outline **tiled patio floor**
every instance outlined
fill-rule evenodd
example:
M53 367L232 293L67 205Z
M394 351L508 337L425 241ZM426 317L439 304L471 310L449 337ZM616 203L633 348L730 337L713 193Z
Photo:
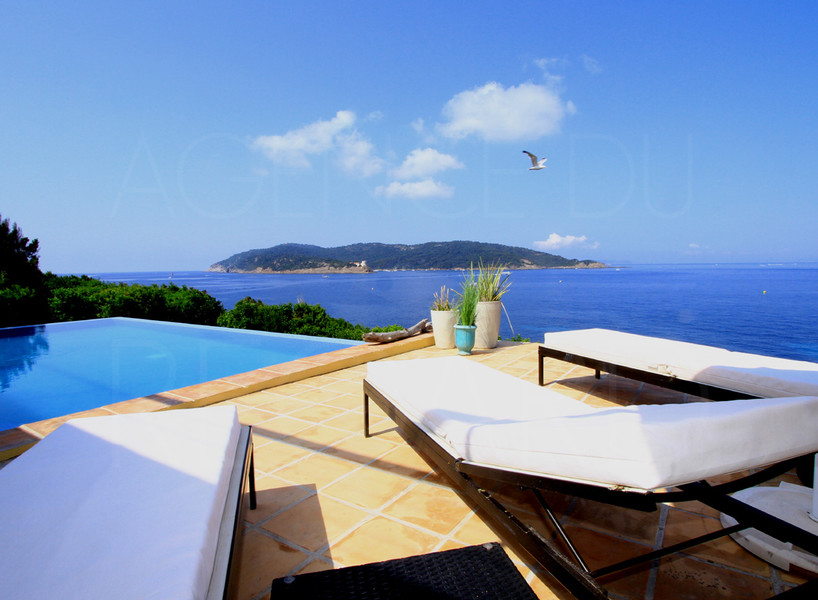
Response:
M254 425L255 459L259 507L245 513L239 595L243 599L267 598L272 578L419 554L500 539L444 479L435 473L419 453L400 436L393 423L372 404L374 437L362 436L362 383L367 367L362 364L225 401L237 405L242 423ZM802 580L755 558L728 538L691 550L682 555L604 582L617 598L765 598ZM549 498L592 568L676 542L684 534L710 531L721 527L715 512L694 506L666 507L655 513L638 514L579 499L553 496ZM596 380L590 370L547 359L546 379L555 390L595 405L686 401L682 395L612 376ZM492 351L479 351L469 358L535 383L537 376L537 344L509 344ZM533 569L506 545L506 549L540 598L568 598L546 574ZM515 490L498 491L530 518L532 524L548 532L532 504ZM426 347L387 360L398 360L455 354Z

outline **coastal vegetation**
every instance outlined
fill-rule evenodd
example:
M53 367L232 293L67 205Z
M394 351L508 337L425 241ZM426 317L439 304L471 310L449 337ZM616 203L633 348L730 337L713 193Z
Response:
M0 216L0 326L20 325L41 322L42 318L48 314L47 295L43 273L39 270L39 241L26 238L16 223L12 224L8 218L4 219Z
M238 302L235 307L219 316L217 324L224 327L259 330L273 332L347 339L361 340L364 333L395 331L403 328L397 325L371 328L358 324L352 324L343 319L330 316L323 307L302 302L273 305L268 305L247 296Z
M7 327L111 317L126 317L307 335L360 340L367 331L390 331L402 329L397 325L373 328L332 317L319 305L311 305L301 302L293 304L268 305L248 297L240 301L232 310L225 310L222 304L205 291L172 284L152 285L113 283L86 276L61 276L39 270L39 241L26 239L18 225L0 217L0 327Z
M48 274L50 321L67 321L118 316L204 325L216 325L219 317L224 311L223 304L202 290L172 284L152 285L110 283L86 276L56 276Z
M210 267L209 271L232 272L281 273L309 273L313 272L324 273L370 273L372 269L363 264L321 257L315 257L284 253L265 257L254 255L240 259L241 268L226 266L222 266L218 263Z
M481 260L493 264L503 264L509 269L578 268L600 268L606 265L593 260L568 259L561 256L519 247L469 241L451 241L447 242L431 242L415 245L371 243L362 243L328 248L303 244L282 244L270 248L251 250L236 254L211 266L209 270L224 272L289 272L300 271L327 272L338 271L344 264L346 269L369 270L445 270L466 269Z

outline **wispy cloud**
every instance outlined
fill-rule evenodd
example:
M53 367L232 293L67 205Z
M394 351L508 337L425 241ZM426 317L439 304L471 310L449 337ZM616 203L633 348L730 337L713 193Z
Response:
M436 173L447 170L464 168L464 165L455 157L451 155L442 153L432 148L427 148L423 149L416 149L410 152L408 156L400 166L392 171L392 176L397 179L407 179L427 177Z
M588 243L588 239L586 235L578 236L568 235L562 236L556 233L551 233L546 241L536 241L532 243L535 249L546 251L557 250L572 247L578 247L594 249L599 246L599 242Z
M702 257L703 256L711 253L711 249L708 245L704 245L694 242L690 242L687 247L681 251L681 254L688 256Z
M338 111L331 120L320 120L281 135L258 136L253 142L252 147L261 151L273 162L295 167L306 168L311 166L310 157L320 155L332 150L337 152L337 162L344 171L353 175L368 177L384 169L384 162L375 155L373 144L355 129L356 117L355 113L350 111ZM381 117L374 113L366 120L376 120Z
M599 75L603 70L598 60L594 58L584 54L579 57L586 71L592 75Z
M389 198L398 197L403 197L413 199L435 197L450 198L454 192L454 188L445 184L429 179L424 180L415 182L393 182L386 186L378 186L375 190L375 194Z
M566 67L570 62L565 58L540 58L534 60L533 63L539 68L544 71L549 72L555 69L561 69Z
M570 62L565 58L540 58L533 61L534 65L539 68L542 72L545 83L551 89L560 89L564 79L563 75L554 74L554 70L566 69Z
M447 121L436 126L440 134L450 139L461 139L473 134L485 140L502 142L533 139L559 131L560 123L566 115L574 112L573 104L562 100L558 94L547 86L529 83L504 88L501 83L489 82L483 86L458 93L447 102L443 109L443 114Z

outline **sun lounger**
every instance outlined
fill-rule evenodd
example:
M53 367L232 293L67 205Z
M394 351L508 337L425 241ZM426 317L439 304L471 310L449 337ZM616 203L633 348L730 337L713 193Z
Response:
M737 526L641 558L648 561L750 526L818 555L818 537L729 497L728 493L762 482L791 468L797 458L818 451L818 397L796 397L662 405L596 408L457 356L437 359L370 362L364 384L365 434L369 436L368 403L370 399L380 406L418 447L527 552L578 597L597 598L606 594L595 578L632 566L637 560L589 571L577 550L571 561L551 542L534 533L479 485L473 478L511 483L537 490L548 489L640 510L654 510L659 502L698 500L737 519ZM705 483L708 478L771 465L762 472L716 487ZM553 526L575 552L556 519Z
M818 364L732 351L715 347L602 329L586 329L545 334L544 345L539 346L540 386L544 383L543 358L550 357L595 369L597 378L605 372L716 400L761 397L774 397L818 395Z
M245 485L249 482L250 508L255 507L250 427L240 427L234 406L215 407L78 419L67 422L0 471L0 536L6 548L0 566L0 598L221 598L229 596L238 546L239 525Z

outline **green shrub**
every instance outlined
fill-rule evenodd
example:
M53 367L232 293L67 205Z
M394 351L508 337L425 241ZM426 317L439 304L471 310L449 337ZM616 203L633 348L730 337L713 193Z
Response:
M51 276L48 283L50 290L50 315L52 321L68 321L112 317L126 317L207 325L216 325L218 318L225 310L219 301L202 291L172 284L146 286L140 284L108 283L85 276Z
M391 331L403 329L399 325L393 325L388 327L372 328L358 324L354 325L343 319L331 317L321 305L312 305L301 302L276 305L268 305L247 296L238 302L233 309L225 312L218 318L218 326L293 334L357 340L361 340L364 333L371 331Z
M41 289L26 287L16 284L0 285L0 327L9 327L35 324L40 323L47 319L48 311L47 297Z

